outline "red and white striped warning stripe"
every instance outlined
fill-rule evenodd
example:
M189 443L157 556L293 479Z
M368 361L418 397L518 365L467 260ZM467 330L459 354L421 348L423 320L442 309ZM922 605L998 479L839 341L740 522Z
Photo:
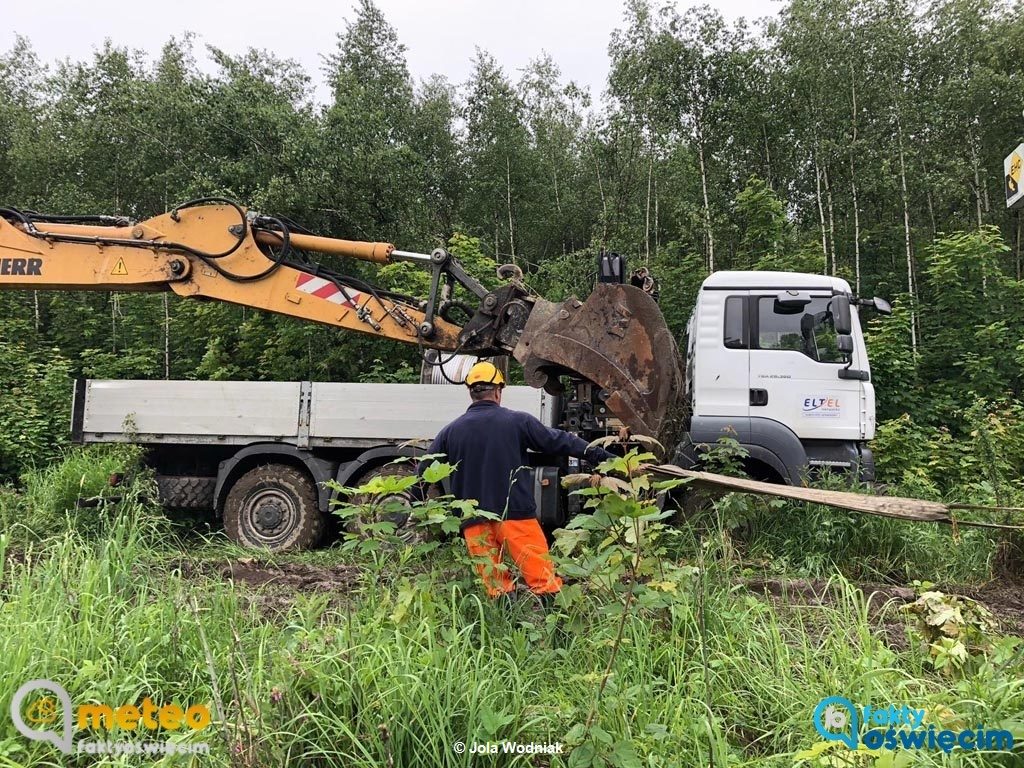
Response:
M337 304L346 305L355 308L361 297L360 293L350 288L343 292L334 282L305 273L300 273L297 278L296 285L297 290L322 298Z

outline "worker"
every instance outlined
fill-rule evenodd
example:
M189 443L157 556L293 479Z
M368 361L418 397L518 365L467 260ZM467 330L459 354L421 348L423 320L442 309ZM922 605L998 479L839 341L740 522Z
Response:
M451 477L451 491L456 498L477 500L479 509L498 515L500 521L477 517L463 520L461 528L469 552L478 562L476 567L489 597L496 598L514 591L515 583L502 563L506 551L520 571L530 591L548 603L563 584L555 571L544 534L537 519L532 484L528 479L527 449L546 454L582 458L594 465L614 455L600 447L590 447L582 438L561 430L546 427L532 415L501 407L504 377L492 363L481 361L472 366L465 380L472 403L465 413L440 431L430 447L429 453L443 453L456 468Z

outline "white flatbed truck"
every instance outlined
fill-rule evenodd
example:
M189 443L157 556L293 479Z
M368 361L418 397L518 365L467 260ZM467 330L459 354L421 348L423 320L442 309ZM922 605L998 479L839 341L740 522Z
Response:
M324 483L332 479L345 486L359 485L375 473L410 470L386 466L396 458L416 456L440 428L466 410L469 400L463 387L431 384L352 384L309 382L258 382L81 380L76 383L72 436L81 443L134 442L147 447L147 460L157 473L163 504L173 508L211 509L222 516L229 536L243 544L279 550L315 546L324 530L334 494ZM718 272L704 281L687 330L683 402L688 414L668 455L680 466L698 465L702 448L724 436L734 438L746 451L745 469L756 479L795 484L820 469L846 472L867 482L875 478L869 443L875 432L875 402L866 345L858 316L857 305L889 311L886 301L855 299L847 282L829 276L768 272ZM589 385L556 397L536 388L509 386L502 403L590 439L617 429L598 388ZM562 525L573 509L557 483L560 473L572 467L564 459L532 456L538 515L547 529Z
M132 380L77 380L71 426L76 443L132 442L147 448L147 463L155 469L162 503L168 508L212 510L223 516L228 533L242 544L281 549L314 547L321 535L335 494L324 483L333 480L344 486L359 485L395 459L421 454L439 430L466 410L469 400L463 387L425 384ZM557 398L530 387L512 386L505 389L504 405L530 413L548 425L555 425ZM557 513L557 465L543 466L543 457L538 456L539 468L534 472L538 507L547 517Z

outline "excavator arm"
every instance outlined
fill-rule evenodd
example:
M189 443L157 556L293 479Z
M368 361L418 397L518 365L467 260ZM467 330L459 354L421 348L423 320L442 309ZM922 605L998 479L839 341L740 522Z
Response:
M0 220L0 288L52 290L171 291L183 297L214 299L412 343L419 341L425 314L418 306L322 268L296 258L299 251L335 254L380 263L396 260L394 245L354 242L294 233L224 200L178 208L137 224L116 219L74 220L4 211ZM430 346L444 350L457 349L460 327L437 318L432 329ZM430 261L430 255L409 254L411 259Z
M349 241L316 236L289 221L248 211L230 200L208 198L184 204L169 212L138 223L115 217L58 217L0 208L0 289L137 291L171 291L183 297L219 300L442 351L481 355L512 354L525 368L528 383L556 391L563 375L597 384L602 402L633 431L658 435L682 385L676 346L654 301L643 291L628 285L600 284L586 302L571 300L556 304L535 296L514 273L503 287L489 292L444 249L425 254L397 250L391 243ZM382 264L404 261L418 263L431 270L430 294L425 300L383 290L353 276L341 274L310 259L311 253L336 255ZM475 306L457 300L457 286L472 295ZM457 309L467 318L461 325L450 318Z

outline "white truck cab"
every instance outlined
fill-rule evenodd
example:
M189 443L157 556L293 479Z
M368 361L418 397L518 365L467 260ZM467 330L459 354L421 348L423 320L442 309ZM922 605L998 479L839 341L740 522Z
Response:
M687 330L686 387L691 413L689 429L676 456L677 463L696 465L702 448L724 436L734 438L748 452L747 471L756 478L798 484L809 474L825 468L840 472L851 472L862 481L874 480L874 463L867 443L875 433L875 399L866 348L856 306L873 303L883 312L889 308L883 300L855 301L848 283L840 278L802 273L725 271L713 274L703 282Z

